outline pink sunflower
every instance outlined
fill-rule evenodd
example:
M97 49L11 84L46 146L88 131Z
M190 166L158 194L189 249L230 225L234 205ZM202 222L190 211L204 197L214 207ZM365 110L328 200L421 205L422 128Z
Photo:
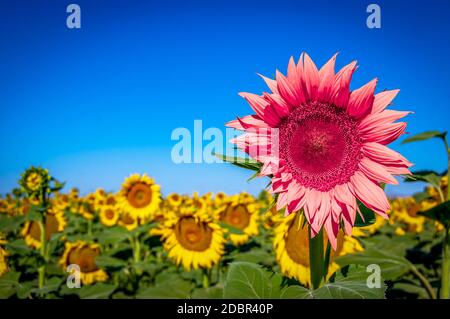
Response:
M335 74L334 70L336 54L319 70L307 54L302 54L297 65L291 57L286 76L276 71L276 81L262 76L271 91L262 94L240 93L248 102L256 114L243 117L227 123L227 126L246 132L231 141L261 164L260 176L270 176L272 193L278 194L277 209L286 208L287 214L303 210L314 237L324 226L332 247L336 249L336 239L341 221L347 234L351 235L357 212L360 213L357 200L386 219L390 205L380 183L399 184L393 175L410 174L409 168L412 164L400 154L386 146L404 133L406 122L395 122L410 113L386 109L400 90L384 91L374 95L377 79L351 92L350 83L357 62L348 64Z

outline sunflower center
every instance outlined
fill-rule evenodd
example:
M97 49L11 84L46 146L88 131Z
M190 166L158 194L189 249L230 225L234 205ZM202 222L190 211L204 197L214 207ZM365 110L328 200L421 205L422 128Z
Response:
M221 220L230 225L238 229L242 230L246 228L249 224L250 222L250 215L245 205L240 204L236 206L232 205L229 205L224 212L221 217Z
M112 209L108 209L105 213L105 217L108 219L113 219L115 215L113 210Z
M29 175L27 178L27 186L30 190L35 191L38 189L42 181L42 177L38 174L33 172L34 173L29 174Z
M212 230L206 223L202 222L198 222L192 217L185 217L180 219L175 227L175 234L178 241L183 247L189 250L198 251L203 251L207 250L210 246L212 239Z
M70 264L77 264L80 268L81 272L86 273L93 272L99 269L95 263L95 258L99 255L98 251L93 249L89 247L83 247L81 248L77 248L72 250L69 254L68 259Z
M361 147L362 143L356 121L343 110L334 106L318 102L312 103L296 109L283 121L280 127L280 157L284 159L297 181L304 186L321 191L327 191L340 184L346 183L357 169L361 158Z
M134 185L133 185L129 191L127 195L127 198L129 202L133 207L138 208L142 208L146 206L151 202L152 198L152 191L149 185L148 185L144 183L138 183Z

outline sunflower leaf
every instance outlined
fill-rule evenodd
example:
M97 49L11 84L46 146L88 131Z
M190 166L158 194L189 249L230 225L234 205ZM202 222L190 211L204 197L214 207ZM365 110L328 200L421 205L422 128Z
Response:
M213 153L214 156L225 162L227 162L237 166L243 168L259 172L261 168L262 164L250 158L244 158L236 156L228 156L221 154Z
M402 144L418 141L429 140L427 139L436 138L444 138L447 132L433 131L427 131L422 133L421 133L411 136L406 139L402 141Z
M440 179L441 179L438 173L433 171L427 171L417 171L412 173L412 175L408 176L405 180L405 182L411 182L420 181L428 183L434 186L435 187L440 187Z
M431 219L436 220L443 224L448 228L450 227L450 201L446 201L446 202L440 204L428 210L421 212L418 213Z
M86 286L81 287L80 289L76 289L76 292L79 297L83 299L106 299L113 293L116 288L115 285L102 283L97 283L97 284Z
M375 219L375 214L372 210L368 208L358 200L357 201L358 206L363 217L363 219L360 214L356 214L356 217L354 226L359 227L363 227L371 225L375 223L376 217Z
M257 264L246 262L232 262L230 265L224 285L224 291L223 298L250 299L256 299L279 298L280 294L279 280L273 280L270 273Z

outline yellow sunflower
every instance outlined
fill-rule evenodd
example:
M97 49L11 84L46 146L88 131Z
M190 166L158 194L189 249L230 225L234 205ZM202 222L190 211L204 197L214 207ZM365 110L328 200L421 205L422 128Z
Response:
M7 260L8 253L7 252L1 245L5 244L7 242L3 239L3 235L1 233L0 235L0 277L9 270Z
M391 204L392 209L390 221L394 222L398 222L404 226L400 227L405 231L410 232L419 233L423 231L426 220L425 216L418 215L418 212L422 210L422 205L416 202L414 198L410 197L400 198L402 197L394 199ZM402 231L398 231L399 235Z
M307 226L302 227L302 222L299 214L292 214L280 220L275 229L275 234L273 243L277 261L280 266L281 272L288 277L297 279L302 285L310 286L310 271L309 248L309 236ZM327 276L329 277L340 267L333 260L335 256L341 256L350 253L352 253L364 250L357 240L349 236L344 235L343 231L340 231L337 238L337 247L336 251L331 250L330 259L330 263ZM326 245L327 236L324 236L324 248Z
M243 232L243 234L229 234L230 241L235 245L241 245L247 242L251 236L256 236L259 232L258 226L259 214L259 205L252 196L246 193L242 193L240 194L229 197L228 200L219 207L216 213L218 220Z
M223 230L220 226L216 224L208 214L203 212L195 212L191 209L176 213L171 213L161 225L152 233L161 235L163 242L163 247L168 253L169 258L173 259L177 265L181 265L187 270L201 268L210 268L219 261L224 252L224 246L225 242Z
M135 229L139 226L139 220L138 218L131 215L130 213L121 211L119 215L118 224L119 225L126 228L129 231L131 231Z
M19 183L24 191L30 196L35 196L42 192L46 192L49 188L49 184L51 178L47 169L44 169L40 167L34 167L32 166L23 173Z
M180 206L183 201L183 196L177 193L172 193L167 196L165 203L166 204L170 207L172 207L176 208L176 207Z
M77 264L80 268L80 279L84 285L89 285L95 282L102 282L107 280L108 276L106 272L98 267L95 262L96 257L100 255L100 246L97 244L90 244L82 241L78 241L74 243L66 242L65 245L65 250L61 259L60 260L60 265L65 269L72 264Z
M47 241L50 240L51 236L64 230L67 224L67 222L63 212L55 210L49 210L45 218L45 236ZM30 246L39 249L41 245L41 230L38 222L34 221L26 221L22 230L22 234L25 238L25 242Z
M100 222L104 225L110 227L116 225L119 219L119 214L118 210L113 207L115 206L103 206L100 210L99 216L100 218Z
M153 179L144 174L140 176L139 174L133 174L127 178L122 186L122 188L118 195L118 204L122 210L127 212L135 218L149 218L153 212L160 208L159 207L161 201L160 186L154 183Z

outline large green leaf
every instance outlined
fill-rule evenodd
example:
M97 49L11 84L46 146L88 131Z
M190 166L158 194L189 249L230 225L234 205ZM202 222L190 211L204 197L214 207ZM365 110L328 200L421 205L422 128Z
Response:
M446 132L434 131L428 131L421 133L411 136L404 140L403 140L402 144L408 143L411 142L427 140L433 138L443 138L446 134Z
M290 286L283 289L282 290L280 296L281 299L307 299L314 298L313 292L304 287L300 286Z
M370 274L363 269L355 270L357 269L351 269L346 277L342 276L338 277L334 282L330 282L312 292L314 298L319 299L384 299L386 287L383 282L380 288L369 288L367 284L367 279Z
M87 299L105 299L109 297L114 291L116 289L115 285L103 283L97 283L97 284L86 286L84 286L78 289L77 288L73 288L73 290L77 293L80 298Z
M115 268L113 269L121 268L125 266L126 266L126 261L116 258L108 256L97 256L95 260L96 265L101 268Z
M186 299L190 297L190 292L192 288L192 282L185 281L180 278L173 279L175 280L166 281L162 284L158 284L154 286L142 289L136 294L136 298L139 299Z
M441 178L438 173L437 173L433 171L427 171L429 170L425 171L417 171L412 173L412 175L407 176L405 179L406 182L411 182L420 181L428 183L434 186L435 187L440 187L440 182Z
M0 214L0 232L8 233L9 232L15 231L19 229L22 223L26 222L26 216L16 216L12 217L5 214Z
M249 299L257 299L278 298L280 293L281 276L272 277L270 273L257 264L245 262L232 262L230 265L224 286L224 298Z
M367 266L372 264L376 264L380 266L382 277L387 280L392 280L398 278L413 269L414 265L401 255L396 252L390 251L385 247L385 248L373 245L366 248L365 251L354 254L345 255L337 258L335 260L341 267L354 264ZM392 242L390 246L394 245Z
M214 286L212 287L195 289L192 293L191 298L194 299L221 299L223 296L223 287L219 286Z
M20 287L19 281L20 273L10 271L0 277L0 299L5 299L10 297L14 295L19 287Z
M103 232L99 233L97 238L100 244L113 244L118 243L128 238L129 238L130 233L124 228L120 227L112 227L114 228L105 229Z

